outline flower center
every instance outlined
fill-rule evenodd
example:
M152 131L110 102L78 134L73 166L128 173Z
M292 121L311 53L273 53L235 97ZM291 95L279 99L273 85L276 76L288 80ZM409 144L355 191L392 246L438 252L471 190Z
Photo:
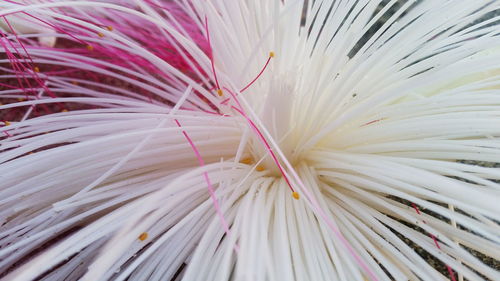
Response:
M295 83L283 83L283 81L290 81L290 79L284 79L280 76L271 79L270 90L261 100L262 102L257 105L259 117L262 124L269 133L281 152L292 165L296 164L300 158L295 153L298 142L297 136L297 132L292 119L294 107L293 98L295 90ZM278 160L279 156L275 148L271 145L271 151L256 132L253 132L252 145L252 155L256 161L262 160L261 165L270 171L271 175L276 176L282 176L279 166L272 154L273 153Z

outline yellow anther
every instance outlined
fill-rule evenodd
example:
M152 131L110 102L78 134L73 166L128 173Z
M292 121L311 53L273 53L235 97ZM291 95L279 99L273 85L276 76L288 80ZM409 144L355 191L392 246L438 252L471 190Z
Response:
M12 124L8 121L4 121L4 126L8 126Z
M269 54L269 57L273 58L275 55L275 53L271 51Z
M98 32L97 35L102 38L103 36L104 38L104 34L100 32Z
M240 159L240 163L245 164L251 164L253 163L253 159L250 157L246 158L245 158L241 160Z
M294 199L298 200L300 197L299 193L297 192L292 192L292 195Z
M25 101L25 99L23 98L17 98L18 101L21 102Z
M33 71L37 73L41 71L40 70L39 67L35 66L37 67L34 67Z
M148 237L148 233L146 232L144 232L140 234L138 238L140 241L143 241L147 239Z
M109 31L113 31L113 27L111 26L106 26L106 29Z
M93 51L94 49L94 47L93 46L89 44L89 45L86 46L87 50L89 51Z
M256 170L257 171L259 171L260 172L265 170L265 167L261 165L257 165Z
M217 89L217 93L219 96L223 96L223 91L221 89Z
M29 152L28 155L34 154L34 152Z
M61 112L68 112L68 110L66 109L62 109Z

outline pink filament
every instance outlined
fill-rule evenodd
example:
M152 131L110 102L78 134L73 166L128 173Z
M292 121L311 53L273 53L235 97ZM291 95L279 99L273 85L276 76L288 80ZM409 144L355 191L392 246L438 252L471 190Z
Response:
M215 68L213 54L213 50L211 44L209 31L208 26L208 20L206 16L205 17L205 28L207 36L208 46L209 50L209 54L211 63L212 70L214 77L215 82L217 87L217 89L221 89L216 73Z
M231 234L228 223L225 219L223 214L219 203L216 197L214 188L212 184L208 175L208 172L204 171L203 174L208 187L209 193L211 198L213 202L214 207L221 221L222 226L224 227L225 231L228 236ZM186 132L182 127L180 123L177 119L173 119L177 125L181 129L184 136L189 143L198 160L199 164L202 167L206 165L199 151L192 140Z
M267 67L272 57L270 56L269 56L264 66L255 78L248 84L242 89L240 90L240 94L241 93L248 89L252 84L258 80L258 79L263 73Z
M445 264L446 267L452 281L456 281L455 276L452 269L451 268L448 264ZM429 236L433 239L434 243L439 250L441 249L441 248L436 237L433 234L429 233ZM411 203L412 206L415 210L418 215L421 215L421 213L418 207L413 203ZM424 221L422 222L426 224L425 220L421 220Z
M292 192L296 192L295 191L286 175L282 166L274 153L272 149L265 138L252 120L241 110L233 106L230 108L232 108L237 111L245 118L252 128L258 135L261 140L264 144L266 148L269 152L274 161L278 167L286 182Z

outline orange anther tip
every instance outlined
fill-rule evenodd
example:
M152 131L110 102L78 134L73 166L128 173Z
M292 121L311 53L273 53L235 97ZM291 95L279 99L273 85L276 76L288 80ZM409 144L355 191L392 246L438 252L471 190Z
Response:
M95 48L91 45L87 45L86 47L88 51L93 51L94 49Z
M76 81L72 81L70 82L74 85L78 85L78 82Z
M4 124L5 126L9 126L11 123L8 121L4 121Z
M109 31L113 31L113 27L112 26L108 26L105 28Z
M103 36L104 38L104 34L100 32L98 32L97 35L102 38Z
M250 158L245 158L241 160L240 159L240 163L245 164L251 164L253 163L253 159L249 157Z
M217 89L217 93L219 96L223 96L223 91L221 89Z
M269 57L273 58L275 55L275 53L271 51L269 54Z
M29 152L28 155L34 154L34 152Z
M300 197L299 193L297 192L292 192L292 195L294 199L298 200Z
M138 238L140 241L143 241L147 239L148 237L148 233L146 232L144 232L140 234Z
M33 71L37 73L41 71L40 70L39 67L35 67L34 66Z
M19 98L17 100L20 102L22 102L26 99L22 98Z
M264 166L260 165L259 165L255 168L257 169L255 170L260 172L265 170Z
M61 112L68 112L68 110L66 109L62 109Z

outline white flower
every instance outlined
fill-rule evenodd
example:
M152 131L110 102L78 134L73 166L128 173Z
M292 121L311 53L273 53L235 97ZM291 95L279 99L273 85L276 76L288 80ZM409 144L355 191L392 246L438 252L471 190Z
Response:
M49 1L1 2L0 13L8 21L17 16L42 27L15 32L5 27L2 38L1 107L4 137L0 142L0 271L5 280L252 280L444 280L449 279L500 280L499 272L471 254L471 250L498 261L500 257L500 229L498 222L500 191L500 169L475 165L479 162L500 162L500 59L499 16L483 19L500 9L498 1L485 0L357 1L182 0L174 1L149 0ZM51 37L61 45L41 46L33 39ZM440 273L435 263L448 268L448 274Z

